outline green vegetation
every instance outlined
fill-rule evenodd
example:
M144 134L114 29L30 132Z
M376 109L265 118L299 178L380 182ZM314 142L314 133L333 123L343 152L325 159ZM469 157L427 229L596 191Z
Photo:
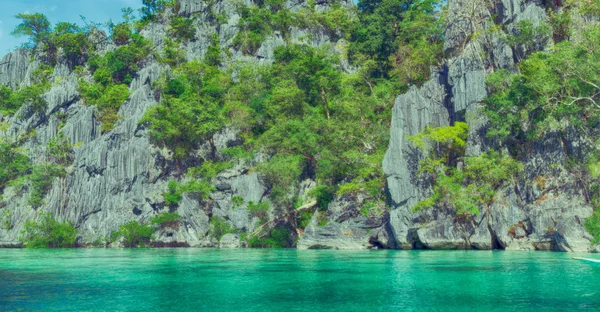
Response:
M290 229L286 227L280 226L281 227L276 227L270 230L267 235L263 236L258 235L248 237L247 242L248 247L255 248L286 248L291 247L295 244L294 238Z
M279 217L294 210L300 198L289 195L299 190L301 180L311 179L318 183L309 195L317 201L319 214L325 216L330 202L337 196L362 197L374 207L383 204L385 179L381 165L387 146L391 110L396 95L410 84L420 84L428 78L430 67L439 63L443 44L443 0L363 0L355 10L335 3L325 12L312 1L298 12L292 13L282 0L256 1L249 6L236 5L240 18L233 46L245 54L254 54L269 36L277 35L289 42L292 27L323 31L333 38L345 38L348 43L337 47L342 53L333 53L333 46L314 47L300 43L275 48L273 65L227 61L228 51L222 51L219 36L213 35L204 59L187 62L181 47L194 38L196 31L193 20L176 14L161 14L171 8L178 13L178 0L144 0L139 21L135 21L131 9L123 9L124 23L109 25L110 39L117 47L103 54L97 51L89 36L95 26L80 27L74 24L60 23L53 28L43 14L23 15L15 34L30 37L30 48L42 48L51 56L60 50L77 64L87 64L87 68L79 67L79 92L86 103L96 107L96 117L105 133L113 129L121 106L129 97L129 86L145 61L154 58L172 68L153 84L161 99L160 105L150 108L140 122L146 128L154 143L166 147L171 153L177 175L187 172L187 176L169 183L163 197L173 212L186 193L197 193L206 200L214 189L210 182L220 173L243 161L256 170L267 185L269 202L247 203L249 213L266 225L270 212ZM17 179L28 181L32 194L32 204L39 205L54 177L64 175L59 166L71 165L72 144L61 135L48 144L50 165L32 166L27 158L25 171L8 173L7 182ZM43 108L43 103L35 103L44 92L0 89L0 110L14 114L26 101L33 103L32 107ZM251 245L263 247L284 247L293 245L293 235L288 228L278 226L251 238ZM163 50L153 56L151 42L140 35L141 27L158 20L169 22ZM126 238L126 245L148 244L151 235L139 224L130 223L116 233ZM243 143L217 152L214 136L225 127L236 128ZM176 224L175 214L155 216L154 224ZM212 1L207 1L211 23L223 23L223 17L215 15ZM207 142L211 148L209 155L198 156L197 150ZM348 61L359 70L350 74L340 67ZM306 226L311 219L307 212L298 218L299 225ZM235 198L235 208L246 204L242 198ZM257 154L265 156L259 162L254 159Z
M46 16L40 13L21 13L14 17L23 21L13 30L12 34L16 36L24 36L29 37L29 41L22 46L26 49L40 49L44 51L46 60L52 65L56 62L58 49L61 49L63 54L68 60L74 64L83 64L89 52L93 50L93 46L89 40L89 33L96 27L92 24L85 27L81 27L75 24L66 22L61 22L55 25L53 29Z
M521 62L516 74L501 69L488 77L488 87L491 94L485 101L485 112L490 121L488 136L501 140L509 149L512 154L518 156L523 155L528 144L550 132L560 133L572 127L596 141L598 137L597 128L600 118L598 102L600 98L600 53L597 48L600 41L600 27L596 26L586 27L579 32L580 40L570 40L571 34L569 15L555 13L550 21L554 31L553 38L560 42L554 45L550 51L533 53ZM596 152L590 152L586 164L566 164L567 169L580 172L581 180L585 186L586 198L597 208L593 216L585 221L586 228L595 238L593 243L598 243L599 231L598 204L597 161ZM595 1L577 5L579 11L584 14L594 14ZM519 25L526 28L524 42L543 33L528 25ZM567 2L567 8L572 9L575 4Z
M195 178L202 178L208 180L210 180L217 176L217 174L223 171L231 168L235 165L231 162L216 162L210 160L203 162L201 166L197 167L190 167L188 170L188 176Z
M129 97L129 89L128 85L132 82L134 76L138 70L141 63L150 53L151 45L149 41L137 34L133 34L127 39L124 37L115 37L112 39L118 41L127 40L127 45L120 46L116 50L108 52L103 56L95 54L91 55L88 62L89 68L93 76L94 82L89 82L83 78L79 80L79 91L87 104L96 106L98 115L97 116L98 120L102 122L102 130L106 132L112 130L119 117L117 113L120 107Z
M195 35L195 29L193 25L193 20L183 17L178 16L174 16L171 21L170 26L170 34L175 37L179 41L188 41L194 39Z
M154 230L152 226L139 223L140 222L132 221L121 226L119 230L111 234L111 239L114 241L122 238L122 244L126 247L146 247L151 243Z
M168 191L162 194L164 197L167 204L172 207L176 207L183 198L183 193L194 193L199 194L201 199L206 199L210 197L210 193L215 189L213 185L203 180L192 179L188 182L181 184L175 180L168 182Z
M33 74L33 84L28 86L23 87L18 90L12 90L11 88L4 86L0 86L0 113L4 115L13 115L25 104L29 104L30 111L25 113L19 118L27 117L33 113L42 111L48 106L42 95L49 89L50 85L48 79L52 72L52 69L45 65L41 65Z
M298 228L305 229L310 223L314 214L312 212L308 211L303 211L299 213L298 212L297 221L297 226Z
M143 7L139 10L142 15L142 20L152 20L169 5L172 5L177 0L142 0Z
M517 51L517 58L520 60L524 59L527 55L533 51L540 50L546 45L551 35L551 26L543 22L536 26L530 20L523 20L516 24L516 35L508 36L507 41L510 46Z
M270 208L270 204L268 202L264 202L254 203L253 201L249 201L248 204L248 212L254 217L256 217L260 219L263 224L266 220L268 220L268 213Z
M29 203L34 208L40 207L43 203L43 198L50 189L55 178L64 176L65 172L63 166L51 163L46 163L33 165L28 157L18 148L10 144L0 142L0 190L7 186L13 186L20 187L27 185L30 192ZM71 155L61 154L69 159Z
M286 40L289 36L290 28L295 22L295 17L290 10L284 8L284 0L272 0L270 1L259 1L256 6L249 6L239 5L237 9L241 17L238 24L239 31L233 41L235 47L243 52L247 54L253 54L258 49L265 39L276 31L279 31Z
M98 110L97 118L102 124L102 130L105 132L112 130L119 118L118 114L118 110L122 104L129 98L129 88L123 84L108 84L107 86L97 83L88 83L82 80L79 82L79 89L82 95L88 104L96 106ZM95 78L102 79L99 75L94 75ZM97 73L105 71L100 69Z
M72 164L73 160L73 146L68 138L61 131L57 136L50 140L47 147L48 152L52 161L63 166L68 166Z
M357 63L362 63L369 74L370 79L377 79L392 77L399 80L398 88L410 84L423 82L428 78L430 66L438 65L441 60L443 48L443 42L444 22L441 8L444 2L433 0L363 0L358 2L359 15L359 22L352 33L352 40L349 49L349 57Z
M488 78L488 86L492 94L485 102L485 111L490 121L492 128L488 135L500 138L510 145L539 137L544 133L551 130L562 130L566 124L583 129L591 129L597 124L599 116L597 103L600 98L600 75L600 52L596 47L600 42L600 26L584 30L581 42L564 41L554 46L553 51L534 53L519 65L520 72L514 74L503 70L496 72Z
M243 197L239 196L233 196L232 199L233 206L232 209L235 209L242 206L243 205L245 201Z
M6 209L4 209L0 214L0 228L1 228L7 231L11 230L13 228L12 219L11 221L12 216L11 211Z
M314 1L307 1L311 8L302 8L295 16L295 24L299 27L316 31L325 30L327 34L334 39L340 37L348 39L355 26L358 21L356 11L343 7L339 2L329 3L330 7L328 11L320 11L316 10Z
M20 239L28 248L66 248L75 247L77 235L77 230L70 222L62 223L56 220L52 214L48 213L39 213L40 221L26 220L25 228Z
M178 223L182 218L180 215L174 212L170 212L168 213L162 213L156 216L151 219L151 223L159 226L162 228L170 227L175 229L178 225Z
M14 17L23 21L16 27L12 33L12 35L19 37L22 36L28 36L30 41L25 46L29 48L34 48L41 44L45 44L49 41L49 37L51 25L46 16L42 14L38 13L31 14L25 13L20 13Z
M447 166L451 166L458 158L464 155L468 133L468 125L463 122L456 122L453 126L441 127L426 127L421 132L414 136L407 137L413 144L417 148L423 152L428 153L427 158L420 162L420 173L426 172L432 174L436 173Z
M502 155L492 150L477 157L465 157L466 140L468 133L468 126L464 123L458 122L452 126L433 128L426 128L415 136L409 137L410 141L428 156L419 164L419 172L430 177L433 185L433 195L417 203L412 209L416 211L432 207L446 208L456 211L457 215L465 217L479 214L482 206L489 210L496 199L497 192L504 186L513 181L514 177L523 169L523 165L508 156ZM457 165L462 161L462 166Z
M91 43L89 41L89 31L72 23L62 22L55 25L54 32L52 35L52 41L56 46L57 48L61 48L64 55L71 60L75 60L76 65L83 62L82 58L86 56L88 52L92 49Z
M318 209L321 211L327 211L329 204L334 198L333 187L329 186L325 186L321 185L314 188L310 191L309 195L314 197L317 201ZM341 189L348 186L351 183L346 183Z
M193 149L197 147L198 143L208 141L211 145L213 152L216 152L212 139L214 134L225 126L225 118L223 109L224 99L230 77L216 68L199 62L191 62L183 65L176 70L177 77L169 81L164 88L165 99L162 105L151 108L140 123L147 123L149 127L149 133L156 141L168 147L173 151L176 158L183 158Z
M8 183L15 179L28 173L31 168L30 159L25 155L23 151L11 145L0 141L0 189L2 189L8 185Z
M226 234L232 233L236 233L237 231L236 230L231 224L221 217L217 216L212 216L210 219L210 225L209 234L216 238L220 241L221 238Z
M593 239L591 242L592 245L599 244L600 244L600 210L596 210L592 216L585 221L585 227L588 232L592 235Z
M375 203L384 201L385 178L381 165L387 147L389 122L394 99L401 86L426 80L431 66L441 57L441 6L435 1L418 1L404 9L385 12L391 20L402 22L411 36L400 40L400 35L394 35L394 41L385 44L395 46L380 49L377 58L384 66L364 66L355 74L344 73L340 67L340 57L331 53L331 47L315 48L305 44L292 44L276 48L274 52L275 62L271 65L260 65L240 62L222 69L222 52L216 35L203 61L184 62L174 41L168 42L161 59L175 68L156 85L162 93L162 103L148 111L141 122L148 130L155 143L169 148L178 165L185 164L203 142L208 142L212 151L201 167L188 168L188 176L205 182L230 165L216 166L221 155L217 155L213 140L214 135L226 126L236 127L244 141L242 145L224 151L222 155L227 161L247 161L258 152L266 153L266 159L255 167L267 184L271 201L278 207L277 214L292 210L295 200L287 194L296 188L300 180L309 178L317 181L318 186L312 194L317 199L320 210L325 210L334 196L364 194ZM359 43L367 36L353 35L358 30L361 20L353 17L369 14L373 18L380 13L364 8L355 13L336 5L328 12L317 12L314 5L295 14L283 8L283 3L275 1L238 8L241 16L240 31L234 39L234 45L245 53L253 54L266 38L276 31L286 38L290 27L323 27L333 35L350 39L355 63L363 63L366 44ZM412 68L399 69L390 58L402 46L406 52L411 49L411 56L402 55L403 59L414 60L413 67L421 68L421 75L401 78L401 85L387 78L397 75L408 75ZM173 181L164 196L168 204L174 206L178 204L184 191ZM269 209L254 203L248 203L252 214L266 220ZM188 28L181 20L171 19L171 33L185 33ZM416 52L427 47L428 55ZM341 17L346 17L341 24L336 24Z
M43 199L50 189L55 178L61 177L65 177L65 171L62 166L53 164L42 164L33 166L31 174L27 176L30 191L29 204L31 204L33 208L38 208L44 203Z

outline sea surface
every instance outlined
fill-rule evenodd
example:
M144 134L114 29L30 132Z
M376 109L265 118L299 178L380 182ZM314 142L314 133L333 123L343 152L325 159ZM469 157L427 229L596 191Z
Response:
M600 265L571 260L573 254L541 252L441 251L342 251L243 249L230 250L208 249L122 249L18 250L0 249L0 311L284 311L572 311L581 310L600 311Z

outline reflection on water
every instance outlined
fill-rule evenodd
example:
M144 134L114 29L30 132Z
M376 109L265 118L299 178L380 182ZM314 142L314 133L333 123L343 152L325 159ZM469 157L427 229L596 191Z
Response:
M571 260L572 255L556 253L469 252L457 251L337 251L177 249L115 250L95 249L75 250L0 250L0 310L111 311L283 311L362 311L483 310L487 311L596 309L600 307L600 266Z

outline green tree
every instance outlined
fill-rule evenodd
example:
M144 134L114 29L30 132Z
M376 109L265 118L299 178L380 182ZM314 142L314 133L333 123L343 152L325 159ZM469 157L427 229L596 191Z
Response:
M149 245L153 238L154 227L134 221L132 221L121 226L118 231L111 234L111 238L114 240L122 238L122 242L123 246L132 248L135 247L145 247Z
M151 223L159 226L164 229L165 227L177 228L179 222L182 218L180 215L174 212L169 212L167 213L162 213L156 216L151 219Z
M454 126L441 127L435 128L428 127L415 136L408 138L416 147L427 154L427 158L420 162L419 171L423 174L428 174L432 177L433 191L432 196L417 203L412 209L416 211L427 208L436 207L453 209L459 216L466 217L479 214L482 206L489 212L499 190L511 182L518 173L523 170L523 165L508 156L507 157L492 150L477 157L465 157L465 151L468 128L466 124L457 122ZM457 166L462 162L464 166Z
M144 19L151 20L155 18L156 14L164 10L166 2L168 1L162 0L142 0L143 7L139 10L142 15L142 19Z
M18 19L22 20L20 24L15 28L11 34L18 37L23 36L29 36L29 41L25 46L29 48L34 48L41 44L48 44L51 31L51 25L46 16L40 13L35 13L31 14L27 13L21 13L15 16Z
M73 149L72 150L73 145L69 142L71 141L64 135L61 131L57 136L51 139L48 143L48 152L53 160L55 162L63 166L66 166L71 164L73 160L73 155L72 157Z
M53 37L52 41L58 48L62 48L64 54L70 58L74 58L84 56L90 47L90 44L88 38L88 33L75 24L65 22L57 23L54 28Z
M423 67L429 64L433 65L441 53L441 44L443 36L443 24L439 15L443 2L436 0L364 0L358 2L359 22L352 33L352 41L349 51L350 57L357 62L368 60L375 62L371 76L379 78L385 77L392 68L390 57L399 51L399 55L393 58L396 62L412 62L421 63ZM424 58L420 60L415 58L411 59L409 57ZM425 49L417 51L420 47ZM406 57L401 60L402 56ZM419 71L423 71L422 67Z
M488 77L488 84L491 94L485 101L485 111L490 121L490 129L487 134L502 139L511 147L524 141L537 138L549 131L564 129L565 125L573 126L585 131L594 128L599 117L600 83L600 51L596 48L600 42L600 27L594 26L584 30L581 42L563 41L555 46L552 51L535 53L519 64L519 73L510 73L506 71L499 71Z
M151 108L140 122L148 125L150 135L157 141L168 147L173 151L176 158L182 158L199 143L206 142L210 143L213 158L215 158L216 148L212 137L225 126L224 105L224 94L229 82L229 78L217 68L197 62L189 62L180 69L181 75L176 83L169 83L170 96L165 98L162 104Z
M16 148L9 144L0 141L0 189L3 189L11 181L30 172L31 166L30 159L20 149Z
M216 239L220 241L220 240L225 234L234 233L236 232L235 228L223 218L218 216L212 216L210 219L210 225L209 234L216 238Z
M415 147L428 154L427 158L420 163L421 171L436 174L440 168L446 168L452 165L453 161L464 155L468 133L468 125L463 122L456 122L453 126L439 127L426 127L421 132L414 136L409 136L408 139L413 143Z
M40 207L44 202L43 198L50 190L55 179L59 177L64 177L66 173L64 168L60 165L48 164L42 164L33 166L31 174L27 176L29 184L30 190L29 204L36 208Z
M62 223L56 220L52 214L48 213L40 213L40 222L31 220L26 221L25 226L20 239L25 244L27 248L71 248L75 246L77 235L77 230L70 222Z

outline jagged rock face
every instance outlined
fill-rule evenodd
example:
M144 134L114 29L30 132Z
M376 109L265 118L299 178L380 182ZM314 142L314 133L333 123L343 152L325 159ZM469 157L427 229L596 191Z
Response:
M389 233L389 221L386 215L378 217L368 217L361 214L360 209L363 204L363 200L359 198L355 199L344 196L337 199L330 204L327 213L326 224L319 224L318 218L314 217L306 228L304 233L297 245L298 249L362 249L385 248L393 248L393 243L392 238Z
M588 141L575 131L550 135L533 145L526 161L524 179L501 191L496 204L473 220L464 221L450 211L433 210L415 213L410 208L431 193L431 186L416 173L421 156L406 139L428 126L446 126L466 119L470 127L466 155L477 156L490 146L485 137L486 118L479 111L480 103L487 95L485 80L490 71L501 68L515 69L515 52L496 33L477 41L470 34L485 26L491 16L473 0L449 0L449 25L446 32L444 48L450 57L421 88L414 87L396 99L390 129L390 143L383 165L386 176L390 211L376 217L367 217L359 213L364 202L361 198L336 198L329 206L324 227L315 215L298 242L298 248L365 249L369 248L484 249L584 251L590 250L590 237L583 227L584 220L593 212L575 178L563 168L550 165L563 163L569 158L583 159ZM58 134L58 127L73 142L79 143L75 149L74 162L65 177L54 181L42 207L34 210L27 204L27 196L8 186L4 192L5 209L10 210L11 230L0 228L0 247L14 247L26 221L36 219L41 211L49 211L60 219L72 222L80 231L82 244L106 237L129 221L147 222L158 213L169 211L162 195L169 181L176 178L176 167L168 152L154 145L139 121L147 110L160 102L151 86L168 67L150 59L142 67L130 87L130 97L118 113L122 117L112 131L103 134L93 108L84 104L77 90L79 80L64 62L59 62L54 71L55 83L45 96L48 106L44 114L24 118L0 116L0 121L9 125L1 136L14 136L34 129L36 135L27 140L23 146L36 163L47 159L44 146ZM208 235L211 216L221 217L239 231L250 232L255 230L259 221L248 213L247 208L234 206L233 197L242 197L245 202L269 201L267 189L257 174L249 171L247 165L241 163L219 174L212 182L216 188L208 201L189 194L184 195L177 212L183 219L177 225L161 228L156 234L157 246L175 246L236 248L241 246L239 234L227 234L218 241ZM278 33L267 38L254 56L244 55L232 47L239 19L234 0L213 1L211 9L226 17L227 22L219 25L209 23L209 2L200 0L182 0L179 12L167 12L195 18L196 38L185 45L184 50L188 60L201 59L210 45L213 34L217 34L222 48L230 50L231 61L272 62L274 48L286 43ZM510 31L521 19L537 22L547 19L543 0L502 0L495 2L495 21ZM31 73L40 65L37 58L24 51L15 51L0 60L0 84L16 87L29 85ZM310 44L317 46L337 41L320 31L293 28L290 35L292 43L310 35ZM160 51L167 35L167 21L160 21L141 31ZM213 138L218 150L240 143L235 129L225 128ZM291 0L285 5L295 12L308 4L302 0ZM302 197L315 183L309 180L299 193ZM317 10L326 10L328 3L317 0ZM207 147L198 152L200 159L208 153ZM344 70L354 71L347 63L342 63ZM66 120L61 120L57 113L66 114ZM115 48L108 44L101 49L108 50ZM352 1L343 1L343 5L352 6Z
M388 190L391 206L395 208L390 213L390 222L396 245L400 248L411 248L413 244L412 239L411 225L418 216L412 213L410 208L418 202L426 197L430 187L418 177L417 169L420 158L419 153L408 140L407 136L415 135L428 126L447 126L451 122L447 107L447 91L441 74L435 72L433 76L420 90L414 87L405 94L398 97L395 103L391 125L390 143L384 159L383 167L387 177Z
M93 108L85 105L78 92L78 78L69 68L66 61L59 61L51 80L58 81L44 96L48 104L45 113L26 118L0 116L0 120L10 126L1 136L14 136L35 129L35 136L25 142L24 147L35 163L47 159L45 147L50 140L58 135L58 127L75 144L74 164L68 168L66 177L55 180L41 207L34 211L27 203L27 194L21 194L11 187L6 188L4 193L5 209L10 210L11 230L0 228L0 246L15 246L27 220L35 220L41 212L50 212L61 220L73 222L81 234L80 243L90 243L108 236L122 225L131 221L149 222L157 213L169 211L162 194L167 190L167 182L176 178L174 164L167 151L155 146L139 122L147 110L160 102L151 86L168 68L149 57L130 86L130 98L119 109L120 119L112 131L103 134ZM217 186L209 201L203 201L191 195L185 195L177 211L183 220L177 227L161 229L156 238L157 246L183 246L216 247L220 244L213 238L208 237L210 216L224 217L236 230L252 232L259 220L250 215L245 207L234 207L232 197L242 197L245 202L266 200L266 187L256 173L251 173L243 163L239 165L220 174L213 182ZM193 18L197 36L184 46L188 60L201 59L210 45L213 34L217 34L222 48L231 51L230 61L273 62L273 49L286 43L277 33L267 39L254 56L244 55L232 47L239 18L234 1L226 0L214 2L212 9L225 14L227 22L221 25L209 22L207 2L198 0L184 0L180 12L166 12L167 16L177 14ZM5 56L0 63L0 84L16 87L29 85L31 74L41 63L24 51L16 51ZM168 20L161 20L148 26L142 32L160 51L167 35ZM218 151L240 143L236 130L225 128L213 138ZM317 30L309 43L319 45L334 41ZM291 41L304 40L309 31L293 28L291 32ZM309 5L304 1L291 1L287 4L293 11ZM115 48L111 43L99 48L105 52ZM227 236L225 245L235 247L234 240ZM208 153L206 148L198 152L200 159ZM57 113L66 114L67 118L63 121L57 117ZM317 3L318 8L325 9L328 3ZM19 117L26 108L14 115Z
M569 156L583 161L585 155L586 139L574 130L561 135L550 133L542 140L530 147L531 153L527 154L523 180L503 190L490 211L484 211L473 220L460 220L453 211L427 211L416 214L409 209L428 192L428 187L413 174L420 156L413 151L405 136L413 135L426 126L444 126L453 121L467 120L470 128L466 152L468 156L477 156L486 150L485 128L486 120L478 110L487 94L485 79L492 70L502 68L512 70L516 62L513 50L495 34L479 40L471 40L471 34L481 27L486 27L483 20L480 25L472 17L487 17L485 9L474 5L474 0L449 1L449 25L446 34L445 51L452 56L447 62L447 70L435 76L421 89L413 89L397 98L393 113L390 143L383 167L388 178L388 191L391 205L390 222L397 248L464 249L549 250L564 251L591 251L590 242L591 238L583 226L585 218L591 217L592 208L587 202L576 177L570 174L561 166L551 164L565 164ZM504 0L495 4L496 22L506 25L509 32L519 21L528 20L537 23L547 19L543 1L513 0ZM486 59L481 56L481 51L488 51Z
M0 84L9 86L13 88L21 84L21 83L26 77L30 62L30 56L28 52L22 51L16 51L5 56L0 60Z

